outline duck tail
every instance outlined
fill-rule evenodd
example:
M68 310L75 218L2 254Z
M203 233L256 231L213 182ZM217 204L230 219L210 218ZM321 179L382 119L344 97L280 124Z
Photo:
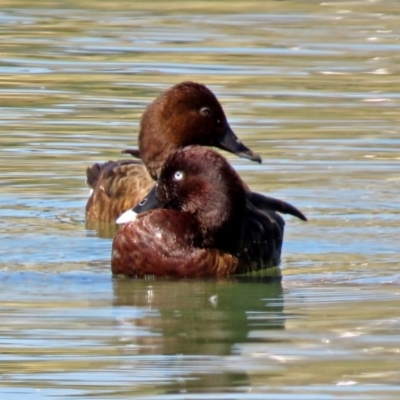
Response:
M91 189L95 188L99 180L102 173L110 164L114 164L116 162L112 161L107 161L109 162L100 163L96 163L86 169L86 178L87 176L86 182L87 186Z

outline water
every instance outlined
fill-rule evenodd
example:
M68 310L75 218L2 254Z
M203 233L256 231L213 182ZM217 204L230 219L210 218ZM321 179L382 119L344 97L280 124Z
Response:
M282 1L226 2L165 2L87 1L79 2L3 1L0 16L2 40L0 70L0 229L0 393L2 399L80 398L217 399L396 399L400 396L399 229L400 89L400 12L396 1L309 2ZM84 172L90 163L120 157L119 151L136 145L138 122L145 106L167 87L187 79L206 83L220 97L234 131L246 144L264 157L261 166L227 155L251 189L285 199L304 211L310 220L306 223L287 217L282 269L283 284L255 280L203 281L133 280L110 279L110 233L85 228L84 207L88 193Z

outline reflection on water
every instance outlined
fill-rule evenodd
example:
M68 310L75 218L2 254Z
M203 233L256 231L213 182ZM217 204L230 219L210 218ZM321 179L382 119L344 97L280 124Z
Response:
M132 281L128 279L115 279L113 287L115 299L114 304L120 306L134 306L138 308L145 308L156 313L157 318L152 322L153 313L147 321L141 321L159 333L152 344L152 351L163 354L206 354L225 355L230 354L231 348L234 344L245 340L250 329L283 329L284 325L282 314L283 308L282 287L280 282L267 282L252 280L235 282L229 281L206 281L202 282L182 281L179 285L179 291L171 296L171 292L176 291L176 282L170 281L156 281L152 283L134 282L135 288L144 286L144 290L132 290ZM207 325L207 329L202 328Z
M378 289L366 286L325 284L312 287L307 283L288 282L283 290L281 283L257 280L225 281L185 281L110 279L108 274L99 272L49 274L31 273L1 273L0 282L2 327L0 365L2 372L1 393L19 396L18 388L26 388L24 392L37 397L68 396L110 398L151 395L155 398L204 398L187 396L191 393L220 393L227 390L233 398L272 398L283 393L291 394L297 399L331 393L359 398L390 398L391 393L396 398L398 379L398 338L399 320L396 316L400 292L390 287ZM10 300L9 287L15 288Z
M129 307L134 306L136 310L143 310L142 314L122 320L119 327L124 334L124 343L133 345L135 354L153 355L163 363L164 356L168 359L168 390L192 390L200 387L217 388L249 384L249 374L260 372L267 375L273 373L275 368L265 358L257 360L252 356L242 354L236 346L247 341L250 334L258 331L283 329L285 320L283 313L282 285L278 282L272 283L252 281L239 283L229 281L215 282L206 281L202 282L182 281L177 288L176 282L155 281L151 283L145 282L135 282L135 290L132 292L132 281L116 279L114 283L114 305ZM131 335L138 327L150 329L151 334L139 338Z
M400 345L398 304L400 276L398 259L399 215L399 57L400 17L396 1L311 2L277 1L229 2L182 2L70 1L59 3L5 1L0 12L0 29L3 36L0 69L0 182L0 314L0 397L9 399L66 397L184 399L335 398L399 398ZM282 284L257 281L142 281L111 279L109 267L112 228L84 225L84 207L88 192L83 171L90 163L121 157L120 150L136 145L139 119L146 105L164 89L186 78L203 82L216 92L237 135L264 159L261 165L226 155L252 189L287 200L305 212L310 220L306 223L287 217Z

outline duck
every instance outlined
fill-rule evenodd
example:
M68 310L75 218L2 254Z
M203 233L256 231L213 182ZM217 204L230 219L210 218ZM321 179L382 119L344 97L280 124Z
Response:
M250 206L252 194L234 169L222 155L210 148L201 146L188 146L172 151L168 156L160 172L157 183L137 206L123 213L116 221L121 226L112 243L111 262L111 274L139 278L148 276L178 278L225 278L232 275L247 274L278 266L280 262L285 222L278 211L295 215L302 220L307 219L298 209L282 200L266 197L257 199L269 204L269 210Z
M191 145L214 146L250 160L261 163L261 157L244 145L238 138L229 125L224 110L214 93L203 84L190 81L185 81L173 86L159 95L145 110L141 119L138 139L139 149L125 149L122 153L130 154L133 158L94 164L86 169L87 183L90 189L90 195L86 204L85 216L87 222L95 222L114 223L117 217L137 204L148 192L157 180L162 166L170 153L175 150Z

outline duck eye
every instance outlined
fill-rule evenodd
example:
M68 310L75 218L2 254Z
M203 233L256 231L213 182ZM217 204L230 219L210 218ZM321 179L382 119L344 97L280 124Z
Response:
M210 108L206 107L204 107L200 109L200 114L207 117L210 116L211 116L212 112Z
M147 202L148 198L146 197L142 199L138 204L140 206L142 206Z
M176 171L174 174L173 179L178 181L182 180L184 176L183 172L179 171Z

